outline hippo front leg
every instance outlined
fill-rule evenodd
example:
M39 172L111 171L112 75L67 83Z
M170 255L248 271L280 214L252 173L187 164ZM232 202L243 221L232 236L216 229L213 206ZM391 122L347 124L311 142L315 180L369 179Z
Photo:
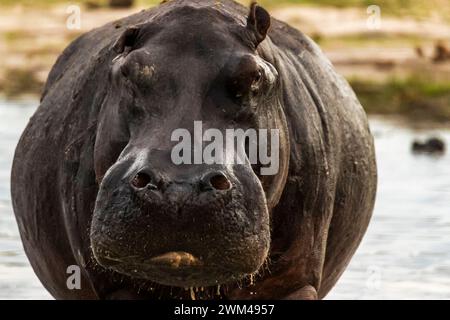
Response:
M308 285L291 294L284 298L284 300L318 300L318 296L317 291L313 286Z

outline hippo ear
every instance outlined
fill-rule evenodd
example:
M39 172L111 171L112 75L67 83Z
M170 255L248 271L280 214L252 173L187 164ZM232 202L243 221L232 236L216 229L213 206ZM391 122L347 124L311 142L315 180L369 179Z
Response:
M119 54L123 53L127 50L130 50L134 45L138 36L140 29L140 28L136 26L131 26L133 27L128 27L117 40L113 46L113 50L117 53Z
M256 41L255 45L256 47L265 39L271 24L271 17L269 13L263 8L259 6L256 2L252 2L250 9L249 15L247 19L247 29L254 34Z

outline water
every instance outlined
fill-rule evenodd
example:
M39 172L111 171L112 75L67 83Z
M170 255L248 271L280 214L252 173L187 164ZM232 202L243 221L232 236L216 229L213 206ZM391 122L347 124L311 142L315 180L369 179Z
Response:
M372 119L371 124L376 140L380 180L378 197L373 220L363 242L344 275L327 299L450 299L450 151L444 157L413 156L410 151L410 145L413 139L435 134L434 130L414 131L385 120ZM22 131L36 106L36 102L12 103L0 102L0 299L52 299L34 274L23 251L11 207L9 183L11 163L15 146ZM450 147L450 131L445 132L439 131L438 135L444 137Z
M37 102L6 103L0 101L0 299L50 299L51 297L43 287L35 275L30 266L23 250L19 235L17 226L13 215L10 197L10 174L14 150L20 135L34 111L36 107Z
M411 155L410 147L413 140L433 136L441 136L450 148L450 131L434 130L416 131L399 126L395 123L372 119L371 127L375 136L379 176L379 187L374 216L364 240L346 272L328 298L341 299L450 299L450 150L445 156L439 157Z

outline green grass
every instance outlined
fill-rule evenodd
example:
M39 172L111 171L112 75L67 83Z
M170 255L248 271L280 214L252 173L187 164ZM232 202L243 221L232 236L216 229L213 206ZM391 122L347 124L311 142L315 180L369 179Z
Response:
M428 120L445 122L450 121L450 82L440 81L435 81L428 79L424 79L419 74L405 79L395 79L393 78L381 83L377 83L365 80L357 79L350 80L351 84L362 104L368 113L386 115L402 115L408 118L420 120Z
M38 95L41 93L44 83L38 79L34 70L23 69L15 68L10 68L5 71L5 76L1 82L0 80L0 92L8 98L15 97L25 94L33 94Z

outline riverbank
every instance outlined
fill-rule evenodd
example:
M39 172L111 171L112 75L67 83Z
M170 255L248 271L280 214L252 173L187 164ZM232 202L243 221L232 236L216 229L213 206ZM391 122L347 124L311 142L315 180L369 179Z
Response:
M372 114L400 114L413 120L433 118L438 121L450 121L450 60L435 61L438 45L450 47L450 24L444 10L433 10L429 3L450 5L448 0L416 1L399 9L397 1L381 2L382 23L377 31L367 28L367 16L365 2L356 0L336 1L329 0L315 1L301 1L310 5L296 5L299 1L294 0L276 1L258 1L268 7L274 17L288 22L316 40L341 74L349 80L367 111ZM96 27L146 8L158 2L150 0L138 0L136 6L130 9L107 9L102 1L96 1L101 5L93 9L92 0L78 1L81 9L80 29L67 29L66 23L69 16L67 3L59 0L43 1L23 0L19 3L6 0L0 6L0 73L0 94L8 98L13 98L26 94L39 95L46 80L49 71L63 49L79 35Z

